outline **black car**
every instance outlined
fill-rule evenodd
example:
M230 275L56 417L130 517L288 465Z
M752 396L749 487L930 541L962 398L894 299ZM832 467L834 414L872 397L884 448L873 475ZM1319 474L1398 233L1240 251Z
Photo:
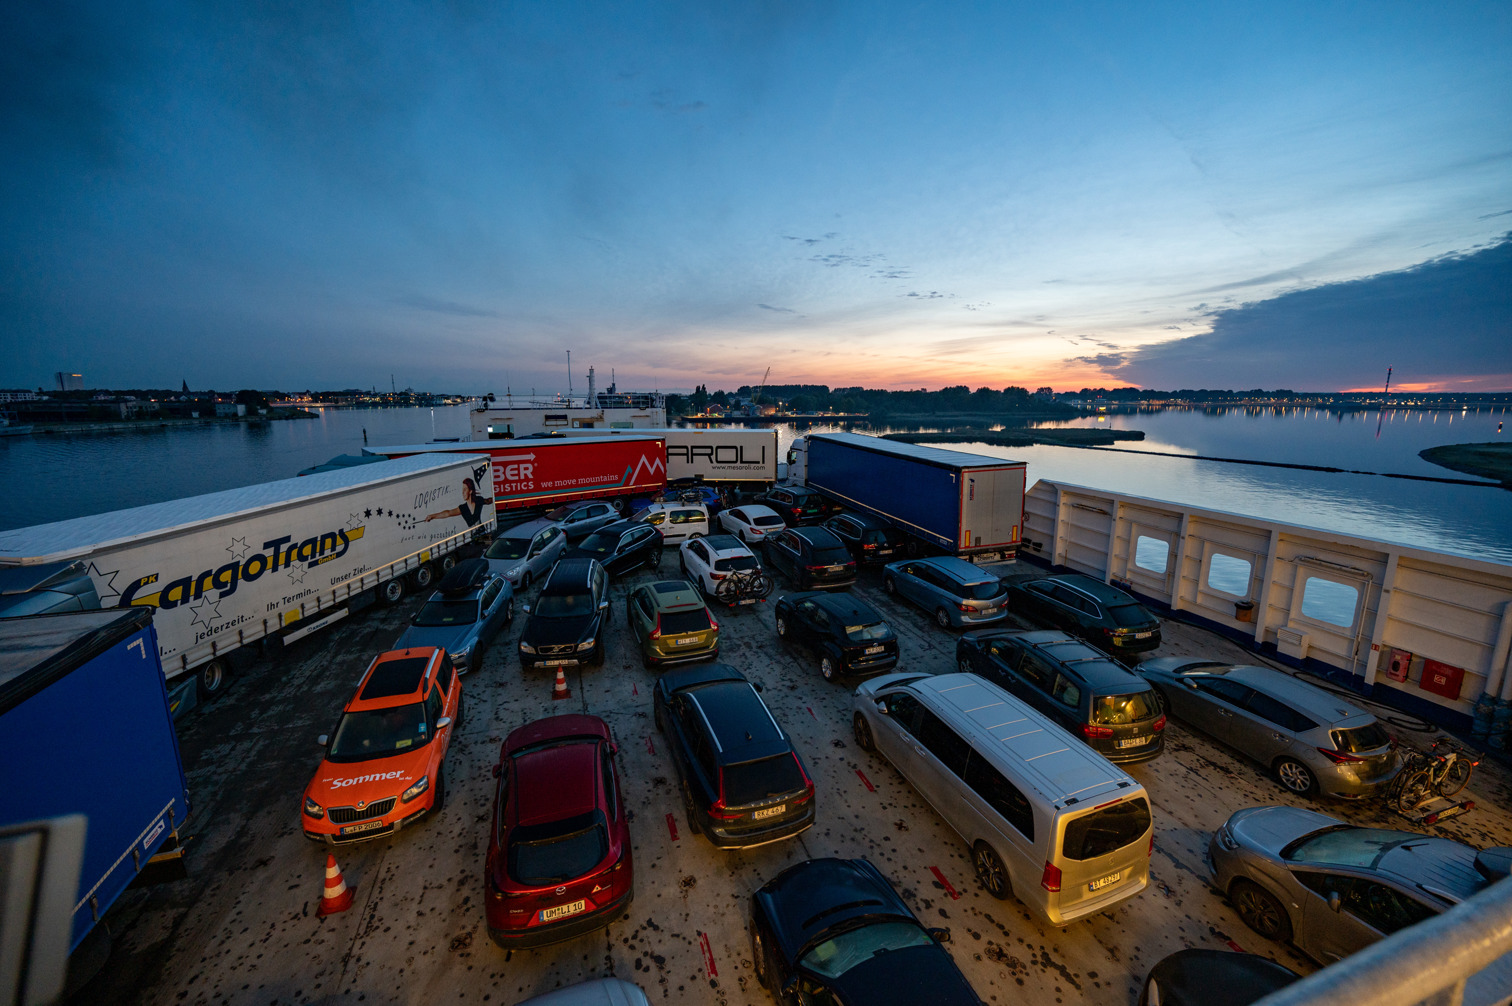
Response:
M635 569L645 567L655 569L659 565L663 547L663 535L656 527L639 521L620 520L600 528L564 554L564 559L592 559L600 562L611 576L617 576Z
M1080 640L1058 631L978 630L964 634L956 643L959 670L976 674L1027 701L1112 762L1123 763L1148 760L1162 753L1166 717L1162 701L1147 681Z
M1080 574L1065 574L1036 580L1015 582L1008 587L1009 608L1019 614L1050 626L1062 628L1085 639L1100 649L1119 656L1153 650L1161 644L1160 620L1129 594L1102 581Z
M805 861L787 869L752 895L752 949L756 976L778 1002L873 1004L892 1006L980 1006L981 1001L941 944L950 938L947 929L926 929L873 864L864 859L848 860L829 858Z
M1299 980L1301 975L1269 959L1255 954L1208 949L1190 948L1173 953L1157 963L1148 974L1139 999L1139 1006L1206 1006L1213 1003L1222 1003L1226 1006L1247 1006Z
M831 514L832 508L828 500L816 491L805 487L777 486L750 501L767 506L780 515L788 526L818 523Z
M856 562L837 537L822 527L791 527L762 543L768 566L782 570L798 590L811 590L818 587L847 589L857 581Z
M523 610L529 615L520 637L518 647L522 668L563 666L584 663L602 664L605 656L604 637L610 612L608 576L603 566L593 559L563 558L551 570L534 605L524 605Z
M854 594L830 594L816 591L786 595L778 600L775 610L777 635L785 641L807 645L819 654L821 675L829 681L840 675L859 675L879 672L896 665L899 654L897 636L879 612Z
M718 663L664 673L654 686L653 703L656 728L665 734L680 782L689 827L705 835L720 848L747 848L792 837L813 826L815 813L814 784L789 737L778 725L752 683L732 667Z
M903 535L889 523L871 515L856 513L844 513L833 517L823 522L823 526L838 537L858 562L864 565L878 565L890 562L900 553L904 545Z

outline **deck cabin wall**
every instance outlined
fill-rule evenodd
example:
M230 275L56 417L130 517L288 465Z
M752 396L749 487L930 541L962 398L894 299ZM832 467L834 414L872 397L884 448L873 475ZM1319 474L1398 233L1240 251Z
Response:
M1317 671L1399 707L1456 728L1467 727L1481 697L1512 699L1512 566L1272 521L1041 480L1027 493L1023 557L1055 568L1075 570L1122 586L1146 601L1240 639L1283 662ZM1425 673L1435 687L1424 688Z

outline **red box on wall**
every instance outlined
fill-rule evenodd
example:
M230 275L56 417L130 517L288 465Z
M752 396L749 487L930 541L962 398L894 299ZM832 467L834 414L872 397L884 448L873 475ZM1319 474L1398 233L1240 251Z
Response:
M1450 699L1459 699L1464 669L1425 658L1423 665L1420 685L1422 689Z
M1412 652L1394 648L1389 651L1389 665L1386 674L1390 679L1400 682L1407 681L1413 656Z

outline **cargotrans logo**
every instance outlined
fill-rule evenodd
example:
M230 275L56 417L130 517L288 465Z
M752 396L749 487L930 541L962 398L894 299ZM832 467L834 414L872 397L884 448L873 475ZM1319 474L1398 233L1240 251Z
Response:
M407 773L397 770L388 772L375 773L343 779L334 779L326 781L331 789L337 789L369 782L384 781L404 777Z

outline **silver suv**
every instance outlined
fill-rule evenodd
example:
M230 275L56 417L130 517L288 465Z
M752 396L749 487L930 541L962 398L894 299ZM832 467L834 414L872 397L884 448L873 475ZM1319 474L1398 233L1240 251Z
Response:
M883 586L888 594L900 596L933 613L936 623L942 628L988 625L1007 618L1006 591L1000 579L959 558L942 556L896 562L884 566Z
M544 575L569 546L567 536L556 522L544 518L540 518L502 530L484 552L491 573L505 577L516 591L523 591L529 587L532 581Z

